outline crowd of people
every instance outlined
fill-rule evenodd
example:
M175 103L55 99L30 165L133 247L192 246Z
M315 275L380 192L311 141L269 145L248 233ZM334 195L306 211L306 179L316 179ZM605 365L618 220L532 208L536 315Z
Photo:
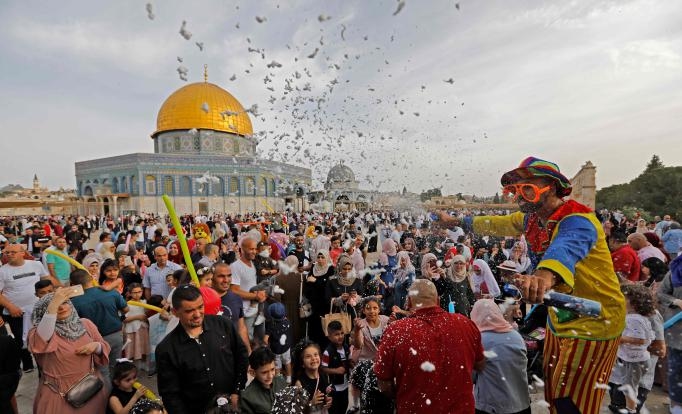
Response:
M530 157L502 177L503 187L518 203L520 211L360 212L267 212L242 215L180 216L188 255L168 218L154 215L18 217L1 218L2 266L0 270L0 412L18 413L13 395L22 375L37 368L40 379L34 402L35 413L187 413L204 412L415 413L426 409L439 413L530 413L530 388L544 386L545 400L553 413L597 413L607 391L613 413L640 411L658 374L669 389L671 412L682 413L682 323L663 328L682 309L682 228L669 215L651 220L604 209L595 212L568 198L572 186L553 163ZM587 316L568 306L542 304L550 290L599 303L600 316ZM157 380L158 398L137 381L142 374Z

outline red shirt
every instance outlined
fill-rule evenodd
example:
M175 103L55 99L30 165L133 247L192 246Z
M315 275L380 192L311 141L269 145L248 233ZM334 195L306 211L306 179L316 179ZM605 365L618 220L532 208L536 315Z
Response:
M397 414L410 413L436 413L440 414L459 413L474 413L475 409L472 378L474 363L484 359L480 332L472 321L460 314L449 314L437 306L417 310L413 316L396 321L387 327L382 337L374 368L378 379L388 381L395 379L397 387Z
M640 281L640 261L636 252L627 243L611 253L614 269L619 274L630 281L635 282Z

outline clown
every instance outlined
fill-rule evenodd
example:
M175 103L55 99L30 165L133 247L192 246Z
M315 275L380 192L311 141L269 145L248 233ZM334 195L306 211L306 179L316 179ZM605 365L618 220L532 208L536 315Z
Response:
M545 396L552 413L598 413L606 388L594 384L606 384L615 361L619 340L625 321L625 304L613 266L602 226L590 208L573 200L564 200L572 191L571 183L560 171L556 164L530 156L522 161L519 167L504 174L501 179L504 193L513 196L521 211L505 216L478 216L473 219L474 232L483 235L514 236L525 235L529 250L538 258L538 263L532 275L514 275L514 279L527 303L542 303L545 292L551 289L600 302L603 314L598 318L582 317L567 310L548 309L547 334L544 351ZM459 224L460 220L441 212L441 222L446 226Z

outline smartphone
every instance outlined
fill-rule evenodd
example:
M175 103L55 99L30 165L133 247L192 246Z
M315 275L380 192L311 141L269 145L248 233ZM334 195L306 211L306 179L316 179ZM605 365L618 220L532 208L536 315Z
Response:
M68 298L72 298L78 296L80 296L84 294L84 290L82 285L78 284L79 285L73 285L66 288L69 289L68 296Z

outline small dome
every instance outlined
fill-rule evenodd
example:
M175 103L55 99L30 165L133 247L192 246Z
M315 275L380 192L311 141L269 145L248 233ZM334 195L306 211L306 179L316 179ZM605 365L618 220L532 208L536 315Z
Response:
M351 168L345 165L340 163L332 167L329 172L327 176L327 184L345 182L355 182L355 178L354 173Z
M206 82L197 82L182 87L169 96L162 105L157 115L157 129L151 136L155 137L162 132L177 130L202 129L218 131L245 136L249 136L253 134L251 121L240 102L225 90L214 84ZM207 109L204 104L208 105Z

